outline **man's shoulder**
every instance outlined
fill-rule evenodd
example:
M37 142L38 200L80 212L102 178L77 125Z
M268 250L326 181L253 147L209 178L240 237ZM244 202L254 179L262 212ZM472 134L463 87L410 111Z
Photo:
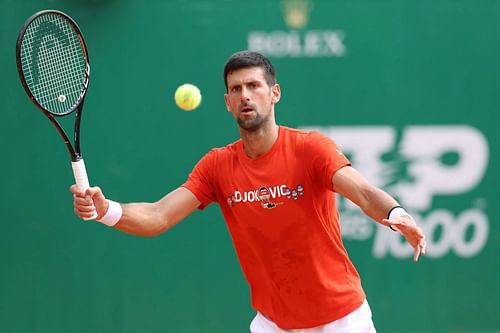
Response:
M239 139L225 146L211 148L207 155L209 154L213 154L214 156L221 157L228 157L233 155L237 153L237 148L240 143L241 143L241 139Z
M320 132L303 129L294 128L290 127L282 126L280 127L284 130L285 136L289 139L293 139L290 141L294 141L297 143L301 142L302 143L314 141L319 137L317 136L322 136Z
M306 137L308 134L309 136L310 131L302 129L295 128L284 126L280 126L284 131L287 135L299 137Z

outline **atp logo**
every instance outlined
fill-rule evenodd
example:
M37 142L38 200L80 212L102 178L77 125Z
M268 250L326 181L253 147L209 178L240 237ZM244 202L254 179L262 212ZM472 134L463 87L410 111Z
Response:
M462 258L473 257L479 254L488 240L489 228L489 220L485 210L487 202L485 198L477 197L467 200L467 194L480 184L485 174L489 160L489 149L487 141L480 131L470 126L409 126L401 130L388 126L349 126L345 127L302 127L308 130L318 130L336 141L350 159L354 167L358 170L374 185L382 188L395 197L415 218L426 234L428 242L427 257L439 258L452 253ZM352 240L367 240L373 237L373 254L377 259L391 255L398 258L405 258L412 255L412 249L401 236L371 221L353 204L339 196L339 206L344 238Z

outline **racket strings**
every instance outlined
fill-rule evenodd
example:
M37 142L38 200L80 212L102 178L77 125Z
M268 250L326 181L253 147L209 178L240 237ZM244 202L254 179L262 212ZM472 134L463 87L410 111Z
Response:
M54 14L48 14L39 17L33 21L27 29L24 35L21 48L21 62L27 85L38 103L48 111L55 114L63 114L73 109L78 102L85 89L87 78L85 72L86 61L84 51L79 37L72 27L62 16Z

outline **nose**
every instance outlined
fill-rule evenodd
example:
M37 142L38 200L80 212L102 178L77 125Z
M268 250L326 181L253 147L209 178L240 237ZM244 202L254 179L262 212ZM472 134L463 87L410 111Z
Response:
M249 91L246 87L242 87L241 91L240 98L242 101L249 101L250 99L249 95Z

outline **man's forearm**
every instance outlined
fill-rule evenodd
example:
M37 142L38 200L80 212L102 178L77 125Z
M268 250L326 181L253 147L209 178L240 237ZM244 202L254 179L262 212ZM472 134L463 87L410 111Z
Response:
M160 234L169 228L167 219L163 217L157 203L129 203L121 205L123 213L118 223L113 227L119 230L127 233L139 236L155 236Z
M367 216L380 223L382 219L387 218L389 211L394 207L400 205L394 198L384 191L376 187L371 186L364 191L365 202L361 208Z

